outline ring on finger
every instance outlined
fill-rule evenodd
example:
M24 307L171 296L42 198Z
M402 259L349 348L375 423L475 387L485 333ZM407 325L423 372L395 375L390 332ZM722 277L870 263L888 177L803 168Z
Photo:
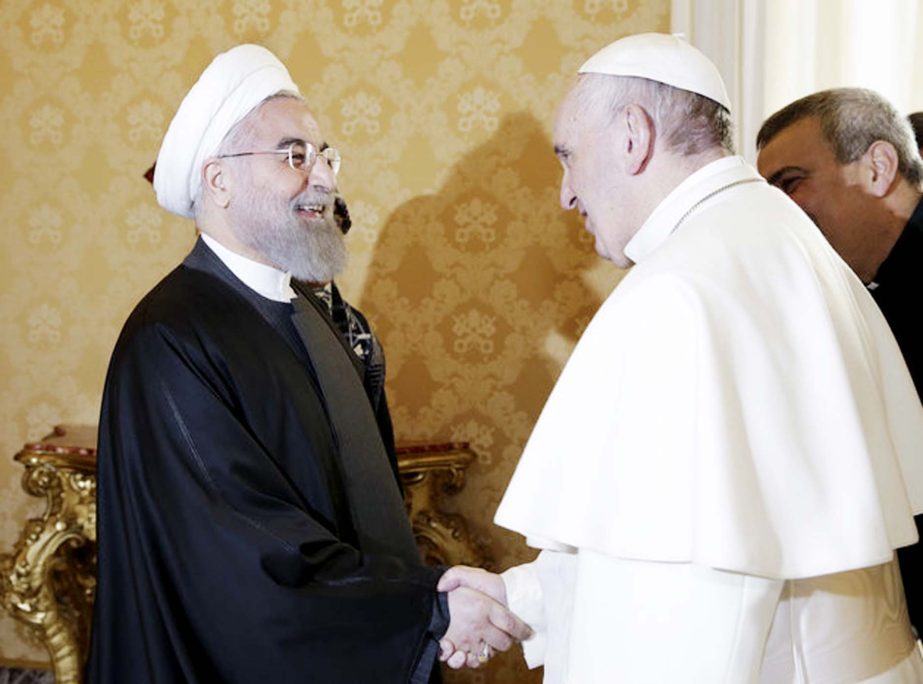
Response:
M480 650L477 655L477 658L480 663L486 663L490 658L492 654L490 645L484 642Z

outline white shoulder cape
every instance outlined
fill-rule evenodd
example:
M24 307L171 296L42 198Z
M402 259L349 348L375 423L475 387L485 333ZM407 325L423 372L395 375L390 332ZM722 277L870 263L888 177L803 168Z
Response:
M624 558L685 562L786 580L838 572L889 562L894 549L918 540L911 514L923 511L923 411L894 338L868 292L795 204L767 184L739 157L716 161L688 178L658 208L625 250L637 264L597 312L565 367L535 427L495 518L498 524L526 535L537 546L569 545Z

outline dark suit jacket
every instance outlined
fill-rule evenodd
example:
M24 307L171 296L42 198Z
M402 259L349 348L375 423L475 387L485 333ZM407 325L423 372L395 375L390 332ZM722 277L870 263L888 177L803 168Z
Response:
M892 250L881 266L874 280L875 285L870 288L872 295L885 317L899 345L919 396L923 401L923 307L923 227L923 200L921 200ZM898 549L898 554L911 622L919 632L923 632L923 544ZM923 540L923 516L917 516L916 520L918 531Z

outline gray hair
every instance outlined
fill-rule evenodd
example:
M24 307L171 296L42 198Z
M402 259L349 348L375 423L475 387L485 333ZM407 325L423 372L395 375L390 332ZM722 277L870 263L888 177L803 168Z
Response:
M277 99L293 99L304 102L304 98L296 92L285 90L268 96L252 109L227 132L215 152L212 156L219 156L232 153L249 139L253 131L253 114L268 102ZM193 210L195 219L198 220L202 207L202 198L203 188L201 183L193 200Z
M645 78L592 74L581 74L572 92L576 103L583 113L595 112L604 115L610 123L628 104L639 104L653 119L657 132L662 136L666 149L684 156L694 156L718 148L734 153L733 128L728 110L716 102L701 95Z
M885 98L872 90L860 88L837 88L818 92L795 101L774 114L765 121L757 135L757 150L761 149L783 130L803 119L815 116L818 120L824 137L839 164L846 164L859 160L873 143L880 140L890 143L897 150L899 174L913 185L919 185L923 176L923 165L910 124Z

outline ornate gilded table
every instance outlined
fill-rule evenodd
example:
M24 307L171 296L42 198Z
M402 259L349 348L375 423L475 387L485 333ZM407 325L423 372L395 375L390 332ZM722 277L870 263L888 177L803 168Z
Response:
M27 444L14 458L24 466L23 489L30 495L45 499L46 505L41 518L28 519L11 554L0 554L0 602L14 617L28 625L48 649L57 684L79 684L88 645L95 585L96 541L96 426L57 426L52 434L39 442ZM463 517L442 512L437 504L441 496L456 494L464 486L466 470L475 457L466 443L407 444L397 446L399 468L404 487L408 513L423 556L431 564L492 566L484 549L470 539Z

